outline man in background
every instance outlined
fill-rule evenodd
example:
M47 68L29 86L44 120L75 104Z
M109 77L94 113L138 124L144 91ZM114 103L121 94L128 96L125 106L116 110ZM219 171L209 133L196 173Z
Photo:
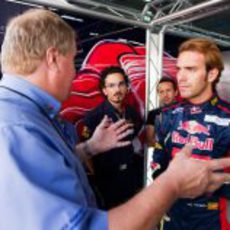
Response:
M100 207L107 210L120 204L132 197L141 187L141 181L143 177L143 173L136 166L143 164L143 158L139 157L135 154L133 145L123 147L114 149L92 158L93 168L93 172L95 180L95 187L98 192L98 199ZM104 69L101 74L100 83L100 88L106 99L103 103L86 114L84 121L85 125L83 135L86 139L92 136L97 126L105 115L107 115L113 123L121 119L125 119L127 123L131 123L134 129L134 133L126 138L128 140L132 142L137 135L142 125L142 121L139 115L135 109L126 103L126 98L129 88L129 83L128 78L123 69L117 66L111 66ZM137 158L141 162L137 165L136 163Z
M149 111L146 123L146 140L148 147L154 147L155 143L155 128L154 130L156 116L157 116L161 113L162 107L167 106L173 103L175 103L177 94L178 94L177 85L176 80L173 79L169 77L162 77L157 85L157 92L159 96L160 103L160 107L156 109Z

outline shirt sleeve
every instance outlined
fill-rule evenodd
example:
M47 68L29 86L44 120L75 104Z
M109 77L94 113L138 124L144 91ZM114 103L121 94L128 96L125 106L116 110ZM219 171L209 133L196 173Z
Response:
M155 122L157 115L158 113L159 115L160 109L155 109L150 111L149 112L147 118L146 124L149 125L155 126Z
M162 123L162 119L156 117L155 128L155 133L156 143L155 145L153 154L151 167L153 171L153 178L155 178L160 175L163 171L165 171L168 166L170 159L170 158L165 146L165 141L167 134L168 133L163 132L162 126L164 126Z
M86 140L90 138L93 134L97 126L100 122L99 118L98 120L98 115L94 110L89 112L85 115L85 116L83 120L83 126L81 134L81 138L82 140Z
M224 156L229 158L230 156L230 125L225 129L225 133L224 131L221 136L219 133L218 137L221 141L220 140L220 145L219 145L221 149L226 149L225 152L226 152ZM230 184L224 184L219 190L220 196L228 199L229 201L230 199ZM224 169L224 172L229 173L230 173L230 167Z
M134 122L134 136L137 136L142 127L143 123L143 121L141 117L137 111L133 108L132 112L134 119L133 118Z
M230 200L230 184L225 184L221 186L221 188L217 191L220 195L220 196L225 198L229 200ZM230 173L230 167L229 167L225 169L224 172L226 173ZM230 151L229 149L227 156L228 157L230 157Z
M40 130L35 127L26 127L19 125L12 127L1 127L0 137L1 155L0 167L1 171L0 176L0 201L3 211L0 216L0 229L47 230L71 230L83 230L108 229L108 217L107 213L89 205L89 196L87 196L88 189L85 175L81 168L77 163L72 165L68 163L68 156L64 156L59 147L63 143L55 143L55 138L49 136L45 130Z
M154 124L153 120L154 120L153 114L153 110L149 111L146 122L147 125L153 125Z

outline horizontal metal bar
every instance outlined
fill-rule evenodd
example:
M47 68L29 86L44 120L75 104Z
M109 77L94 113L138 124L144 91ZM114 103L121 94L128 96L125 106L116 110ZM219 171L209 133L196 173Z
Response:
M153 27L154 25L158 25L169 24L173 21L178 20L182 17L187 17L189 20L190 16L194 16L201 13L199 12L202 10L206 11L212 6L217 6L226 2L227 3L229 3L229 0L213 0L202 3L201 3L183 10L167 15L160 18L155 19L149 24ZM224 8L226 5L222 7ZM194 15L191 15L192 14Z
M144 29L149 28L149 25L146 23L139 21L138 21L135 19L129 19L113 15L112 15L108 13L101 12L90 9L86 9L86 8L75 5L68 3L64 0L16 0L15 2L20 3L20 2L28 3L36 4L48 7L52 7L55 8L60 9L71 12L82 14L94 17L102 18L103 19L120 23L130 25L137 26ZM14 2L14 1L15 0L11 0L11 2Z

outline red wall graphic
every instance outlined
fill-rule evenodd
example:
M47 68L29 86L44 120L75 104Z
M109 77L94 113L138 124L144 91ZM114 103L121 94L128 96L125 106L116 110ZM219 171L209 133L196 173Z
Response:
M77 74L72 86L71 94L68 100L63 103L63 107L61 115L75 124L77 129L80 126L81 120L87 112L101 103L104 99L104 98L99 88L100 72L106 67L113 65L119 65L125 70L129 78L131 87L127 98L127 102L136 108L143 118L144 114L145 102L145 47L135 45L131 42L127 42L116 40L103 40L94 45L84 61L80 70ZM175 77L176 72L175 63L175 58L165 54L164 59L164 67L163 71L167 75Z

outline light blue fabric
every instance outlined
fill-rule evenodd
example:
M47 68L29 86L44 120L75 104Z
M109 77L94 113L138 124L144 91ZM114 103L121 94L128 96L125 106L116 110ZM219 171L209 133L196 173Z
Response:
M19 77L15 76L10 76L5 74L0 84L0 208L1 212L0 217L0 230L60 230L101 230L108 229L108 217L107 212L96 209L94 196L88 182L83 168L79 159L71 150L74 146L76 139L72 126L58 123L56 116L60 108L60 103L52 97L42 90ZM69 135L68 146L51 123L49 119L59 127L65 137Z

